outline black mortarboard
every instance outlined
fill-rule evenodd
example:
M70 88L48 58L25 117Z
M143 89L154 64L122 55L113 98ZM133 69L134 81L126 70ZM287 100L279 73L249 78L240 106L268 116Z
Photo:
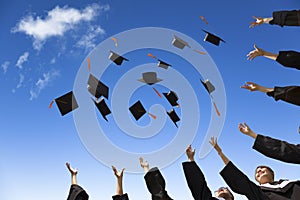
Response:
M140 81L144 83L146 83L150 85L154 84L163 80L159 78L157 78L157 76L156 72L146 72L142 74L142 78L141 79L137 79Z
M123 57L112 51L109 52L111 52L109 57L110 61L111 59L115 64L120 65L122 64L123 60L129 61L129 60Z
M107 100L108 98L109 90L108 86L107 86L96 78L96 77L91 74L90 75L88 81L88 90L91 94L97 98L101 98L99 97L104 96Z
M55 99L55 101L57 105L62 116L63 116L68 113L76 109L78 106L77 102L73 93L73 91L70 91L70 92L66 94Z
M177 103L178 99L178 98L177 94L173 91L169 91L168 93L163 93L163 94L172 106L179 106L179 104Z
M176 123L176 122L180 121L180 119L174 109L170 110L172 111L167 111L167 113L171 120L172 120L176 127L178 127Z
M174 40L173 38L172 44L176 47L182 49L186 46L190 48L190 45L185 41L175 35L174 36Z
M170 67L171 65L159 59L158 58L159 63L158 61L158 66L165 69L168 69L169 65Z
M204 81L201 80L201 82L209 94L211 94L215 89L214 85L212 85L212 83L207 79Z
M103 98L98 102L97 102L93 99L92 99L94 102L97 108L100 112L103 118L107 121L108 121L106 117L107 115L111 113L111 112L106 103L105 104L105 100Z
M219 46L220 42L221 41L225 42L224 40L217 36L208 32L208 31L202 29L206 34L205 39L204 37L204 41L210 42L211 43L217 46Z
M141 102L139 101L136 102L136 103L132 105L129 109L132 114L136 120L139 120L146 112L146 111Z

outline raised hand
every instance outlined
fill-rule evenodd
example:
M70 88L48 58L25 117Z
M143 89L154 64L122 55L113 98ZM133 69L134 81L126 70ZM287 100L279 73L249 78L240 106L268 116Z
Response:
M190 144L186 149L186 154L188 158L190 161L194 161L195 149L193 150Z

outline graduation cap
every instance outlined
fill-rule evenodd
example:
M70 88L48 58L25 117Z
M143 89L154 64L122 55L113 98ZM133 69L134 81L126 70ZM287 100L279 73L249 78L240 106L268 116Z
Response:
M78 106L77 102L73 93L73 91L71 91L55 99L55 101L57 105L62 116L63 116L68 113L76 109ZM51 108L53 101L52 101L49 107L50 108Z
M146 112L146 111L141 102L139 101L138 101L132 105L129 109L132 114L136 120L139 120Z
M207 79L204 81L201 80L201 82L209 94L213 103L214 107L215 110L218 116L220 116L220 113L217 107L212 95L211 94L215 89L214 85Z
M112 51L110 51L109 59L113 61L115 64L120 65L122 64L123 60L129 61L129 60L123 57Z
M157 75L156 72L146 72L142 74L142 78L138 79L140 81L149 85L155 84L156 83L162 81L162 79L158 78L157 79Z
M205 88L208 92L210 95L215 89L215 88L213 84L207 79L204 81L201 80L201 82Z
M96 77L91 74L89 75L88 84L88 91L94 96L98 99L99 98L102 96L103 96L107 99L108 99L109 89L109 87L107 86L96 78Z
M221 41L225 42L224 40L217 36L208 32L208 31L202 29L206 34L205 39L204 37L204 41L210 42L211 43L217 46L219 46L220 42Z
M190 48L190 45L185 41L175 35L174 36L173 34L174 38L172 42L172 44L176 47L180 49L182 49L186 46Z
M105 104L105 100L103 98L98 102L97 102L93 99L92 99L95 104L97 108L100 112L103 118L107 121L108 121L106 117L106 116L110 114L111 112L106 103Z
M170 67L171 65L157 58L157 57L150 53L148 53L148 57L149 56L153 58L158 60L158 67L165 68L163 69L168 69L169 65Z
M176 127L177 127L179 126L175 123L181 120L180 119L174 109L170 110L172 111L167 111L167 113L171 120L172 120Z
M177 104L178 98L177 94L173 91L169 91L168 93L163 93L163 94L172 106L176 106L179 107L179 106L178 102Z

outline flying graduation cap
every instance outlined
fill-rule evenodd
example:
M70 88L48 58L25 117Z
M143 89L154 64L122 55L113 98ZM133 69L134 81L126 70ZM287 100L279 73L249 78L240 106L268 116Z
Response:
M145 114L147 113L147 112L142 104L140 100L139 100L131 106L130 105L129 109L133 116L136 120L137 121ZM148 113L153 119L156 119L156 116L150 113Z
M180 49L182 49L186 46L190 48L190 45L185 41L175 35L172 36L174 37L172 43L175 47L176 47Z
M96 106L99 111L104 119L107 121L108 121L106 117L106 116L110 114L111 112L110 110L105 102L105 101L103 98L98 102L93 99L92 99Z
M109 59L113 61L115 64L120 65L122 64L123 60L128 61L129 61L128 59L123 57L116 53L112 51L110 51Z
M89 75L88 84L88 90L92 95L98 99L99 98L102 96L108 99L109 91L109 87L107 86L96 78L96 77L91 74Z
M175 123L181 120L180 119L174 109L171 109L173 110L167 111L167 114L171 120L172 120L176 127L177 127L179 126Z
M146 72L142 74L142 78L138 79L138 81L140 81L149 85L152 85L158 82L162 81L162 79L158 78L157 79L157 75L156 72Z
M149 56L153 58L158 60L158 67L165 68L163 69L168 69L169 65L170 67L171 65L159 59L155 56L150 53L148 53L148 57Z
M207 79L204 81L201 80L201 82L209 94L213 103L214 107L215 110L218 116L220 116L220 113L217 107L215 102L214 101L213 96L211 94L215 89L214 85Z
M62 116L63 116L68 113L78 108L78 106L77 102L73 93L73 91L71 91L55 99L55 101ZM53 100L49 106L50 109L51 107L54 102Z
M219 46L220 42L220 41L225 42L224 40L217 36L207 31L202 29L202 31L203 31L206 33L206 37L205 35L204 41L210 42L211 43L217 46Z
M169 91L168 93L163 93L163 94L171 105L174 106L179 107L179 106L178 102L177 104L178 98L177 94L173 91Z

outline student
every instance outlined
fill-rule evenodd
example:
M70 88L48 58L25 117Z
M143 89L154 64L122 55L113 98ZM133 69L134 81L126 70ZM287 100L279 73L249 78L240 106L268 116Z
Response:
M259 184L258 186L253 182L241 171L226 157L222 150L217 143L217 141L212 136L210 143L214 148L217 152L222 160L225 164L225 166L220 173L223 178L229 187L235 192L239 194L244 195L250 200L299 200L300 196L300 181L294 181L284 180L274 181L274 172L270 167L266 166L258 166L255 171L255 179Z
M154 168L149 169L149 163L146 161L144 162L142 157L139 158L139 159L141 167L144 169L145 175L144 177L148 190L151 194L152 200L173 200L168 194L166 190L165 191L166 184L164 179L162 175L157 167L152 167Z
M265 93L269 96L274 98L275 101L281 100L292 104L300 106L300 86L286 86L282 87L276 86L273 88L268 88L260 85L253 82L247 82L240 88L246 89L252 92L255 91L259 91Z
M286 67L293 68L300 70L300 52L290 50L286 51L279 51L278 55L277 53L268 52L262 49L257 47L255 43L254 45L254 50L253 50L247 54L248 60L252 60L257 57L260 56L271 59Z
M115 166L112 166L113 171L115 176L116 176L117 179L116 194L113 196L112 197L113 200L129 200L127 193L124 194L123 191L123 173L125 169L124 168L120 171L117 170Z
M77 169L73 169L70 165L71 164L67 162L66 164L67 168L69 171L71 175L71 186L69 192L69 194L67 200L88 200L89 196L86 192L82 187L78 185L77 180L77 175L78 171Z
M276 11L272 13L272 17L265 18L253 16L254 19L256 19L256 21L251 23L249 27L252 28L256 26L264 24L277 25L282 26L280 27L287 26L300 26L300 10L290 10L286 11Z
M255 150L263 154L268 157L289 163L300 164L300 145L291 144L285 141L283 141L259 134L258 134L251 130L251 128L245 123L240 123L238 126L240 132L251 137L255 139L253 147Z
M189 161L185 162L182 163L183 168L186 180L189 188L191 192L194 199L195 200L218 200L216 199L221 198L225 200L234 200L234 197L230 191L227 187L221 187L217 190L215 191L215 195L217 198L212 196L212 193L208 187L203 173L194 160L195 148L193 151L191 145L189 145L186 150L186 154L188 158Z

